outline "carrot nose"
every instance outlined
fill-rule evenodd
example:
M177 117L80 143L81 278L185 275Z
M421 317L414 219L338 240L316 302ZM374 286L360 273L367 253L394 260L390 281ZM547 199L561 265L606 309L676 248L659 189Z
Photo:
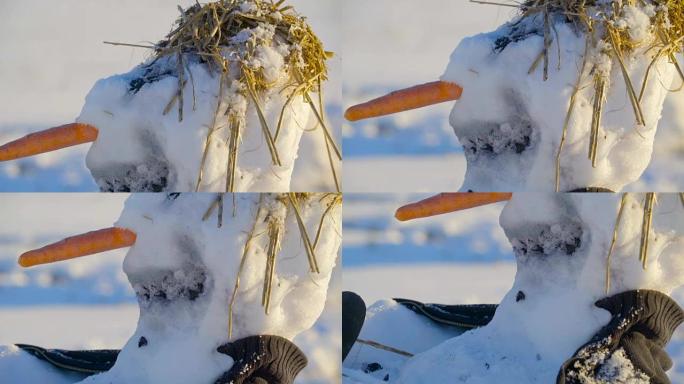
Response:
M81 144L95 141L98 136L98 129L92 125L77 123L73 123L44 130L36 133L30 134L24 137L4 145L0 147L0 162L22 158L52 151Z
M32 251L27 252L21 255L18 261L22 267L27 267L67 260L121 248L133 246L137 237L136 233L130 230L122 228L112 227L74 236Z
M513 193L441 193L441 194L410 204L401 207L396 211L395 216L399 221L405 221L434 216L481 206L511 199Z
M442 81L437 81L400 90L370 101L350 107L345 113L345 118L350 121L355 121L368 118L382 116L419 108L449 101L460 100L463 90L459 85L453 83Z

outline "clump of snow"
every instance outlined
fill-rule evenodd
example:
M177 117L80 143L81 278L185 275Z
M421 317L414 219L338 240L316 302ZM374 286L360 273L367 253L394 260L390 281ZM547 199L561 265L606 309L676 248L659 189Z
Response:
M464 148L468 164L462 191L522 190L551 191L556 189L556 159L573 94L578 84L573 111L567 122L567 133L560 157L560 191L567 191L587 187L602 187L617 191L639 179L651 160L654 140L664 103L675 75L675 68L665 56L655 60L640 103L645 125L638 124L629 98L623 73L610 45L603 40L587 47L587 35L561 17L551 17L552 41L548 49L548 80L543 79L544 60L537 61L544 46L543 17L518 19L501 27L494 32L477 35L463 40L452 54L450 62L441 80L457 83L464 88L463 96L452 109L450 123ZM632 81L638 95L655 54L647 43L654 38L647 8L627 6L619 22L635 41L644 41L624 57L626 73ZM607 84L606 99L599 128L596 166L588 159L595 92L594 81L597 76L604 76Z
M605 361L598 373L598 376L596 380L587 382L590 384L650 384L650 378L642 372L635 368L623 349L619 348L616 352L613 353L609 359Z
M216 199L215 195L192 194L170 195L141 195L130 197L116 226L128 228L137 233L137 241L124 259L124 269L137 295L140 307L140 317L136 331L122 350L114 367L108 372L88 378L84 383L202 383L211 382L232 366L232 358L215 352L218 346L229 341L229 308L239 270L240 284L233 307L232 341L251 335L272 334L291 339L314 324L323 310L326 300L328 284L335 264L340 243L340 208L336 205L323 221L316 252L320 273L311 273L294 212L276 195L264 195L261 202L258 194L226 195L222 227L218 226L218 208L205 221L202 217ZM270 215L283 220L282 248L277 257L269 315L261 304L269 239L267 235ZM302 217L309 233L315 234L328 203L318 195L301 202ZM245 255L244 265L240 268L244 248L255 221L254 236ZM148 341L144 345L139 342L143 337Z
M84 375L76 373L67 373L60 370L39 360L35 357L13 345L11 346L0 346L0 372L2 373L3 381L7 380L11 383L20 383L19 379L25 383L38 383L71 384L83 379Z
M625 5L622 9L622 18L617 21L616 25L618 28L627 30L631 39L636 42L642 42L652 38L652 34L651 17L655 16L655 13L653 5L649 4L643 8L630 5Z

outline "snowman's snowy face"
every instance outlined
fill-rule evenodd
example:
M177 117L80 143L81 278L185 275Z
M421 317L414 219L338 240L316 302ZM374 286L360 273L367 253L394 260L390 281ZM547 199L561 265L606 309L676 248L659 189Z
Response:
M669 86L673 81L676 69L663 54L656 59L648 44L641 45L624 58L624 69L603 44L587 45L587 34L562 15L551 15L553 37L544 56L545 38L543 17L538 15L517 19L495 31L464 39L452 54L448 67L439 81L395 92L375 100L349 108L344 116L351 121L394 113L447 101L456 101L450 115L450 123L464 149L467 165L462 191L570 191L592 189L619 191L628 184L638 180L650 162L656 130ZM630 98L628 83L637 84L638 97ZM654 37L648 34L644 41Z
M562 195L526 193L519 196L514 194L513 198L502 212L500 222L513 248L518 264L518 269L521 274L529 273L530 270L554 268L553 265L562 265L561 269L568 265L574 265L581 264L586 256L587 244L592 237L590 231L582 220L573 204ZM534 200L534 208L528 203ZM566 275L563 273L555 276Z
M554 40L548 49L549 62L545 65L540 55L544 42L543 25L536 20L525 20L503 26L499 30L465 39L457 47L441 80L460 84L464 89L463 96L454 106L450 115L450 123L464 148L467 164L463 190L520 190L539 191L552 190L569 191L592 187L619 191L627 184L638 180L650 161L657 124L675 71L666 58L653 61L651 78L645 85L640 103L645 122L643 126L638 124L628 94L623 73L615 60L592 47L587 48L586 35L564 21L557 21L554 26ZM598 128L596 158L594 165L589 156L594 112L596 67L607 66L609 79ZM626 75L640 86L653 60L652 54L645 48L632 53L626 67Z
M517 269L513 286L501 301L492 320L487 326L465 333L411 359L401 373L401 382L421 383L428 374L447 381L463 372L473 372L466 381L481 382L500 382L502 371L510 382L554 382L561 365L595 334L610 321L610 313L593 305L600 298L635 289L653 289L667 294L684 284L684 208L678 194L658 194L649 239L648 257L645 263L639 260L645 194L630 194L624 197L623 213L619 222L609 266L608 257L622 196L609 194L516 193L500 214L500 224L516 250ZM580 242L576 249L572 240L578 238ZM529 244L534 244L535 252L529 252ZM438 374L434 375L434 368L439 366ZM607 291L607 275L611 283Z
M531 116L523 96L513 89L495 91L495 99L483 105L480 116L464 119L460 105L456 104L452 111L450 121L463 148L467 163L466 179L462 188L469 191L490 190L518 190L523 188L522 182L526 179L534 158L539 154L540 127ZM495 105L499 102L499 110Z
M141 65L129 73L98 81L87 97L85 105L78 120L99 127L99 136L88 152L86 163L98 185L105 191L225 191L233 152L236 152L233 191L288 191L302 134L316 123L310 108L300 95L288 100L287 86L289 77L284 71L282 59L277 68L273 88L260 93L260 106L272 136L279 126L278 135L274 140L274 149L280 166L276 164L265 138L260 117L254 103L248 100L237 79L227 78L223 87L219 85L219 76L211 72L205 63L189 61L186 76L195 82L186 82L184 89L183 120L179 120L178 103L174 98L178 91L178 78L162 68L176 68L171 59L159 59L153 66ZM241 133L235 145L231 145L231 135L236 128ZM219 92L223 94L219 107L217 103ZM235 68L231 76L240 72Z
M134 194L127 201L121 216L115 227L81 235L23 254L18 263L27 267L124 247L131 247L124 261L124 270L138 298L140 313L137 329L118 357L116 366L106 373L89 379L93 383L151 383L173 376L173 383L211 383L222 373L230 369L232 359L215 351L219 345L249 336L269 334L291 339L314 324L325 306L328 286L341 242L341 194L254 194L246 193L221 195L192 193L187 194ZM177 364L180 355L184 364Z
M215 352L217 345L251 335L270 334L291 338L313 325L323 309L327 295L327 288L340 244L340 208L337 204L325 214L334 196L319 194L300 198L298 205L303 222L309 234L316 234L319 223L323 223L315 248L318 272L312 272L293 209L285 195L271 194L246 194L224 195L221 204L213 194L194 194L146 195L134 195L129 199L117 226L129 228L137 233L137 240L124 260L124 269L137 295L140 306L140 318L136 332L122 352L110 378L119 375L130 378L135 376L116 367L142 367L154 360L158 363L168 362L169 350L182 350L188 361L181 367L172 367L185 382L204 382L196 378L197 371L188 367L209 367L202 374L208 383L231 366L229 359ZM273 225L281 222L277 230L280 248L276 255L268 306L263 305L263 295L269 274L267 261ZM144 337L145 347L138 344Z
M146 307L157 305L161 306L176 303L193 302L206 293L205 287L212 288L211 273L197 256L197 251L189 238L177 244L181 252L187 256L187 260L181 261L178 266L164 268L152 273L138 274L133 272L128 275L130 282L134 289L140 305Z
M314 97L328 77L327 61L331 55L303 17L288 4L253 0L197 3L183 10L167 37L153 46L152 57L127 73L99 80L90 92L76 123L39 132L0 147L0 161L12 160L86 143L93 143L85 162L101 190L111 192L191 192L288 192L302 134L320 128L325 131L324 148L320 145L321 154L332 151L339 162L343 155L324 122L322 97Z
M518 263L518 272L522 275L537 275L537 286L525 287L533 291L545 291L549 286L578 285L589 288L587 302L605 296L606 272L608 267L613 281L610 291L619 292L629 289L655 289L667 292L684 283L684 278L677 276L684 266L672 257L679 257L684 239L684 228L681 223L684 210L677 194L658 194L648 241L649 245L645 271L640 258L645 199L645 194L630 194L625 197L610 264L606 265L619 209L622 203L621 196L589 194L536 194L526 193L515 195L502 213L500 222L514 249ZM554 279L548 279L549 274L553 275Z

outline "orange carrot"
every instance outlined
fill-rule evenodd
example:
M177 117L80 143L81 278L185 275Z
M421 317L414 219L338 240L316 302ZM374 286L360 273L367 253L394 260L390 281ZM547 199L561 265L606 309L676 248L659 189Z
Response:
M122 228L112 227L67 238L59 242L51 244L39 249L27 252L21 255L19 259L19 264L23 267L27 267L71 259L116 249L132 246L135 242L137 236L135 232Z
M428 217L468 209L497 202L509 200L512 196L512 193L444 193L425 199L421 201L403 206L396 211L395 216L399 221L406 221L414 219Z
M60 149L81 144L95 141L98 136L98 129L88 124L74 123L52 128L28 135L24 137L4 145L0 147L0 161L7 161L35 155Z
M439 103L457 100L461 97L463 90L458 84L442 81L438 81L416 86L393 92L385 96L357 105L350 107L345 113L345 118L350 121L355 121L368 118L381 116L423 107Z

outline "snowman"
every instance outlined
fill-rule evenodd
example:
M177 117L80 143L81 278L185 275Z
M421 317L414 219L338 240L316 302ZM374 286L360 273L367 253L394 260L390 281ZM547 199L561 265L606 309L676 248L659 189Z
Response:
M639 179L651 160L656 132L666 98L671 91L679 89L684 79L684 74L674 55L682 49L681 41L684 36L684 6L681 2L664 0L624 1L533 0L520 2L520 15L493 32L473 36L462 41L452 54L447 68L439 81L408 88L348 109L345 117L351 121L390 114L443 102L456 102L448 119L464 149L467 165L462 191L618 191Z
M303 17L290 6L252 0L222 0L203 5L197 4L183 10L173 29L164 40L152 46L153 56L129 72L98 81L87 96L85 104L76 122L35 133L0 147L0 161L7 161L85 143L92 143L85 164L102 191L123 192L197 191L216 192L285 192L289 190L301 138L305 131L320 132L332 168L342 156L325 121L321 85L327 78L326 60L331 57Z
M370 376L400 383L441 382L488 383L616 383L669 383L666 372L673 364L664 350L674 331L684 319L684 312L669 294L684 283L684 265L681 258L684 247L684 202L678 194L628 194L622 195L533 193L505 194L496 193L474 194L456 193L441 195L398 209L397 219L406 220L446 213L509 199L500 216L500 224L511 244L516 258L517 272L511 288L498 305L435 305L406 300L380 302L370 308L355 345L346 351L345 369L354 374L366 369ZM345 310L359 304L358 299L345 302ZM366 382L367 375L357 374L357 382ZM348 382L356 382L352 373ZM406 339L417 339L407 345ZM415 348L407 351L405 345Z
M118 248L130 248L122 265L138 299L140 315L136 330L121 351L59 351L24 345L3 359L36 360L31 354L44 360L36 369L54 371L54 382L80 382L74 372L95 374L84 379L82 383L243 383L291 383L307 363L307 358L291 340L314 324L323 311L329 283L341 242L340 230L341 196L334 194L138 194L130 197L114 227L76 236L21 255L19 263L26 267L84 256ZM20 363L16 372L3 372L4 376L20 380L36 372L22 372Z

